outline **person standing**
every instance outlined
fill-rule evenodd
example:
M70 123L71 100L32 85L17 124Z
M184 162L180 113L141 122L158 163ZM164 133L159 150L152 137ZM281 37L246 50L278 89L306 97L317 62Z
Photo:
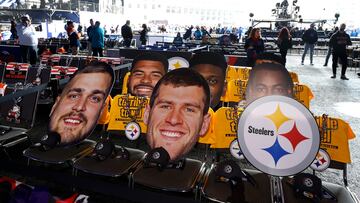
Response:
M318 41L318 36L316 30L314 29L315 25L313 22L310 26L311 27L307 30L305 32L302 37L302 39L304 42L304 52L302 56L302 59L301 64L304 65L304 60L307 53L310 48L310 64L313 65L313 55L315 43Z
M193 26L192 25L187 29L186 30L186 31L183 36L183 39L186 40L188 39L191 40L191 38Z
M280 53L283 60L284 66L286 63L286 57L288 49L290 49L292 46L292 39L289 30L285 27L283 27L279 33L277 43L280 50Z
M37 57L37 53L38 39L36 36L35 29L31 24L31 20L30 18L27 14L21 17L21 24L17 25L16 29L17 31L21 53L22 63L26 63L30 62L31 66L36 64Z
M91 31L91 37L92 41L91 42L92 46L93 56L98 56L103 57L104 41L104 31L100 26L100 22L96 20L94 28Z
M91 36L91 32L94 27L94 24L93 19L90 19L90 25L87 29L87 33L88 37L87 43L88 55L90 56L92 53L92 46L91 42L92 42Z
M147 37L148 29L146 24L142 24L142 28L143 28L140 32L140 37L141 45L146 45L147 40L148 36Z
M248 66L252 68L254 64L258 55L264 52L264 42L261 37L259 28L253 28L250 33L249 37L246 40L245 45L244 47L247 53Z
M80 37L76 30L73 22L72 21L68 21L67 23L67 27L66 28L69 40L69 44L71 49L72 55L77 55L79 50L80 44L79 37L80 39Z
M352 45L352 43L350 39L350 36L345 32L346 24L345 25L344 23L340 25L340 29L335 33L334 33L330 39L330 46L332 46L333 50L332 55L332 67L333 75L330 77L335 80L336 76L336 71L338 62L338 58L340 58L342 64L341 77L339 77L343 80L349 80L345 75L347 67L347 57L346 46L348 45Z
M332 46L331 48L330 44L329 42L328 49L324 65L326 67L328 63L330 56L332 52ZM339 28L337 27L335 27L334 31L329 33L328 37L331 38L331 37L334 33L338 31Z
M11 21L11 26L10 30L11 34L10 39L13 40L17 40L18 38L16 27L16 24L14 20Z
M201 40L202 38L202 32L200 30L199 26L196 26L196 31L194 32L194 36L195 40Z
M132 30L130 26L130 20L127 20L125 26L124 24L121 28L121 34L123 38L125 48L126 47L130 47L132 38L133 38L133 35Z

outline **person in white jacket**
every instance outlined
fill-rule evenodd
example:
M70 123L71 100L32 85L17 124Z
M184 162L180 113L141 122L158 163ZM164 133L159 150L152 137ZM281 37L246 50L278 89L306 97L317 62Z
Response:
M35 33L35 29L31 24L31 20L28 14L21 16L21 23L16 26L21 52L22 63L29 63L33 65L36 64L37 58L37 52L38 40Z

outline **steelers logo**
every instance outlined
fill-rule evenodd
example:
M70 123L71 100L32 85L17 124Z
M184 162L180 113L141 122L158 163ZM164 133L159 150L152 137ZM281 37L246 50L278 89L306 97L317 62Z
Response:
M180 68L187 68L189 67L189 63L185 58L181 57L173 57L168 59L169 65L169 71Z
M155 152L154 154L153 152L152 158L155 159L155 160L160 158L160 153L159 152Z
M138 139L141 133L141 129L139 124L135 122L130 122L126 125L125 129L125 133L126 137L130 140L134 140Z
M226 165L224 168L224 172L228 174L230 174L232 171L232 167L230 165Z
M103 143L98 143L95 148L97 149L95 150L99 150L103 149L104 146Z
M238 125L238 140L244 156L254 167L265 173L276 176L288 176L296 174L307 168L313 161L317 154L319 148L320 142L318 127L314 118L307 108L292 98L281 96L267 96L256 100L247 106L241 115Z
M321 149L319 149L319 152L317 154L315 159L310 166L310 168L316 171L320 171L319 172L326 170L329 166L330 164L330 160L331 160L329 155L325 150Z
M43 141L47 140L48 139L48 135L44 135L41 139Z
M234 140L230 143L230 146L229 148L231 155L235 158L240 160L245 158L244 157L241 150L239 146L238 140L236 139Z
M303 182L303 183L305 186L310 188L313 187L314 183L313 182L310 178L305 178Z

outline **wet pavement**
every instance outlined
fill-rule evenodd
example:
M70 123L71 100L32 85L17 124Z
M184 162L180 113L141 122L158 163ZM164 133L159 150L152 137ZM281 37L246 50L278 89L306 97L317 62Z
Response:
M331 57L327 67L323 66L325 60L325 56L314 56L314 66L310 65L309 56L306 56L304 65L301 65L301 55L289 55L287 58L287 67L289 71L297 72L300 82L307 85L312 91L315 97L311 100L310 109L315 115L321 115L325 113L332 117L340 118L349 123L356 136L360 136L360 79L357 75L354 69L348 68L346 75L350 80L341 80L340 77L341 66L338 67L336 79L331 79L332 74L331 61ZM360 138L356 138L349 141L352 163L348 165L348 176L349 188L360 197L360 169ZM342 177L342 171L328 169L320 174L326 181L339 184L343 184ZM359 67L356 72L360 72Z

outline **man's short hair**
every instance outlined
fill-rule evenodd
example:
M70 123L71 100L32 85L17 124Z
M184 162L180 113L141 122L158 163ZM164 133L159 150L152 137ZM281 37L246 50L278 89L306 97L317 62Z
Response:
M294 86L290 74L286 68L282 64L274 63L270 63L266 62L268 63L263 63L257 64L251 69L249 74L248 85L252 85L250 84L253 83L257 72L262 70L269 71L277 71L281 73L284 78L286 83L287 83L288 87L292 91Z
M210 89L207 82L204 77L195 71L187 68L180 68L171 71L164 75L158 82L154 88L152 94L150 98L150 107L152 108L154 104L154 102L159 93L159 89L161 85L167 85L171 84L175 87L180 87L197 86L202 88L205 96L203 114L207 114L209 108L210 102Z
M201 52L193 55L189 62L191 68L197 65L202 64L210 64L218 67L223 71L224 75L226 75L227 63L225 59L224 55L218 53L212 52Z
M169 63L166 57L162 54L155 52L145 52L147 53L143 53L137 56L136 57L133 61L132 64L131 73L133 70L133 69L138 61L148 60L151 61L156 61L161 62L164 67L164 72L166 73L168 70Z
M115 77L113 69L110 65L104 62L95 61L91 61L93 62L90 62L88 66L87 66L83 69L76 71L74 75L71 78L69 82L70 84L72 81L76 76L76 75L88 73L106 73L110 75L111 79L111 84L107 90L106 91L108 94L111 89L112 89L115 79ZM65 90L68 88L70 88L70 85L66 85L64 90L63 91L63 92L67 92Z
M277 54L269 52L265 52L263 53L262 53L258 55L255 63L257 64L264 63L277 63L282 65L285 66L285 63L281 56Z

